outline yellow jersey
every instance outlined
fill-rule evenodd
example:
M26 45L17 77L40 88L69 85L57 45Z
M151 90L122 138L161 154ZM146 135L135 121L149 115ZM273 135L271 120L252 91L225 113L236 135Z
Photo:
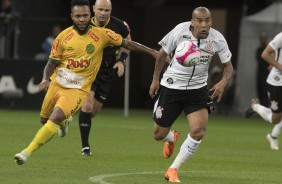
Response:
M75 88L83 90L89 93L92 83L95 79L99 69L102 61L103 51L104 48L111 45L116 46L122 46L124 41L121 35L117 34L109 29L102 28L90 26L86 34L81 35L71 26L62 31L57 37L53 43L51 52L49 58L50 61L57 63L57 67L51 77L51 80L56 83L65 88Z

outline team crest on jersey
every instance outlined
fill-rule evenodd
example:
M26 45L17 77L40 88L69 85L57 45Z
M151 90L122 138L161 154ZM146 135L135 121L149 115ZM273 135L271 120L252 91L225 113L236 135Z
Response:
M276 81L280 81L280 78L277 76L275 76L274 79Z
M157 119L161 118L162 116L162 112L164 109L160 106L158 106L155 113Z
M213 43L214 41L210 39L206 39L206 44L205 49L208 53L209 52L213 53Z
M270 106L272 110L276 111L278 108L278 102L275 101L271 101L271 105Z
M88 44L86 47L86 51L88 54L92 54L95 50L95 48L93 44Z
M118 39L118 35L111 31L108 31L107 29L106 33L112 40L117 41L118 41L119 37Z

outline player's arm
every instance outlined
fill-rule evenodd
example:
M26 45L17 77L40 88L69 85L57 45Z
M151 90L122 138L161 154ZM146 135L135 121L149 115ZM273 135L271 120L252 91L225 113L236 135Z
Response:
M210 91L213 91L211 97L211 98L213 101L216 97L218 103L222 98L225 87L227 84L232 75L233 71L233 67L231 61L227 61L229 62L223 63L223 74L222 79L211 88Z
M118 63L119 61L122 62L124 65L125 63L125 62L130 52L130 50L123 48L125 47L120 47L119 51L119 55L120 55L118 59ZM132 40L130 34L127 34L129 35L125 38L128 40Z
M119 57L117 61L113 67L113 68L117 68L117 73L118 77L120 77L124 75L124 69L125 63L126 61L130 51L122 47L120 47L119 50ZM131 40L131 37L129 33L128 36L127 35L126 39Z
M166 63L166 58L167 60L168 54L162 49L164 48L161 48L158 55L156 59L154 72L153 77L153 79L150 87L149 94L152 97L150 98L154 98L157 94L159 89L159 81L160 75L162 71L162 69L165 63Z
M126 39L124 39L124 42L122 46L123 47L131 51L145 53L152 55L155 59L156 58L158 54L158 51L157 51L146 46L134 41Z
M273 56L274 54L275 56L275 51L269 44L264 50L261 55L262 58L269 64L274 67L275 67L281 71L282 71L282 65L277 62Z
M39 85L39 89L42 91L47 91L48 88L50 83L49 79L54 72L55 69L57 65L58 64L53 61L49 60L46 65L43 72L43 76L42 81Z
M124 65L125 63L127 58L130 52L130 51L122 47L120 47L119 52L120 57L119 57L118 61L121 61ZM125 39L129 40L133 40L131 38L129 25L124 21L123 22L122 31L120 32L124 33L120 35L125 35L123 36L127 35Z

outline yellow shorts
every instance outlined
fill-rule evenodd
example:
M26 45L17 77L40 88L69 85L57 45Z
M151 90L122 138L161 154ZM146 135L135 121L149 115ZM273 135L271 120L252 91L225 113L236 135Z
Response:
M78 110L79 110L82 105L86 100L88 95L88 93L79 89L72 89L64 88L57 84L53 82L51 82L43 102L40 114L40 117L45 118L49 118L53 111L54 107L59 107L64 113L66 117L67 118L68 118Z

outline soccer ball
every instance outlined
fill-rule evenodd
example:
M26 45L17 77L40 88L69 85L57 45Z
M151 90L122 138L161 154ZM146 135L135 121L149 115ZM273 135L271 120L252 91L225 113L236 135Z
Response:
M177 46L177 47L175 51L175 57L178 62L182 65L188 67L196 65L199 62L200 58L200 51L198 47L191 41L185 41L181 43Z

